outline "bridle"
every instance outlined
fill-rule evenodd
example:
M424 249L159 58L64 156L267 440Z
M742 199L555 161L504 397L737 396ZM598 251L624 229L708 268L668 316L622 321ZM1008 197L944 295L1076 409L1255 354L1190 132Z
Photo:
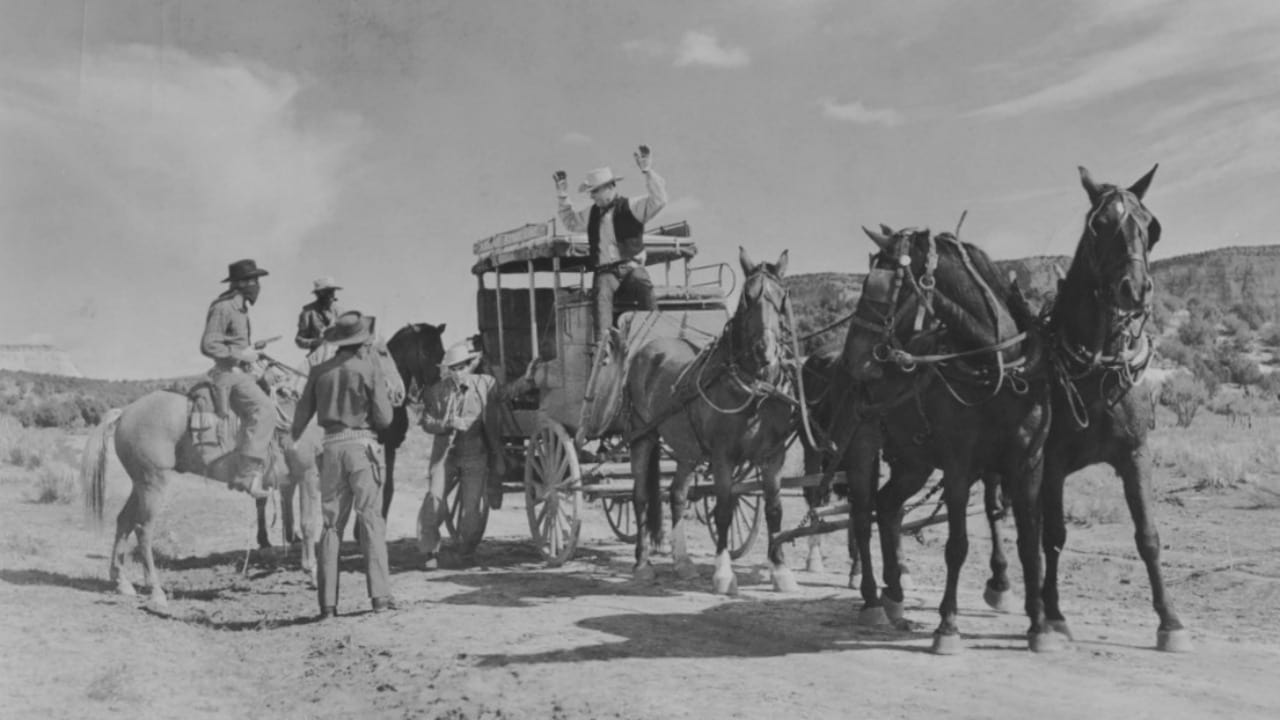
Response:
M1097 305L1105 309L1106 320L1099 324L1093 339L1093 348L1067 339L1062 323L1057 323L1057 345L1060 352L1054 354L1055 371L1066 394L1075 421L1081 429L1089 426L1087 407L1076 386L1077 382L1093 375L1099 375L1099 389L1106 397L1108 381L1114 381L1115 394L1107 404L1112 408L1134 386L1139 383L1153 356L1153 344L1146 327L1150 317L1153 283L1147 271L1145 302L1135 309L1125 310L1117 306L1114 297L1130 279L1125 275L1111 285L1112 295L1108 297L1107 287L1102 281L1106 273L1098 252L1100 244L1122 237L1125 241L1125 267L1140 263L1145 272L1149 267L1150 234L1147 228L1130 208L1121 188L1113 188L1102 195L1086 217L1085 240L1081 247L1090 276L1092 296ZM1120 215L1111 234L1103 236L1095 225L1099 214L1110 207L1120 208ZM1045 315L1056 312L1056 308L1046 306Z
M790 317L789 295L781 280L768 265L761 265L745 280L739 302L739 308L718 338L706 347L694 363L697 367L695 386L701 399L718 412L725 414L733 414L745 411L755 403L769 396L778 396L794 403L794 399L783 387L786 378L782 378L785 362L780 358L763 357L759 347L762 338L753 343L749 342L749 332L745 325L749 316L741 310L752 304L764 302L772 309L782 326L794 336L794 332L789 325ZM718 349L723 351L724 359L721 364L724 378L747 396L737 407L722 407L707 396L706 390L717 381L704 378L711 359ZM755 372L744 371L743 362L749 358ZM777 368L761 378L760 370L767 367ZM783 338L778 337L776 347L784 347Z

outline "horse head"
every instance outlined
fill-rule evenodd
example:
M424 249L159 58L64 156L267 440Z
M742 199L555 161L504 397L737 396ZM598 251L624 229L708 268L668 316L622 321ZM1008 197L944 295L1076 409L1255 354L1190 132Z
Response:
M440 364L445 352L442 339L446 324L434 325L427 323L416 323L407 325L396 332L385 345L399 372L407 394L411 394L412 382L416 382L420 393L440 380Z
M782 282L788 263L788 251L784 250L775 263L755 263L745 250L740 247L740 263L744 273L744 280L737 308L729 323L728 340L733 363L753 379L773 383L777 382L782 371L783 357L782 329L787 313L788 292Z
M877 247L853 316L844 351L844 365L855 381L881 380L886 363L908 372L914 370L909 357L923 346L934 347L945 341L954 350L967 351L997 346L1017 334L1018 328L1004 301L1006 285L986 253L946 232L934 237L928 229L904 228L896 231L882 224L880 231L862 229ZM999 349L1003 353L1017 353L1017 345Z
M1158 165L1131 186L1123 189L1109 184L1096 184L1085 167L1079 168L1082 184L1089 197L1090 205L1077 255L1083 257L1095 281L1095 292L1100 300L1123 313L1147 312L1154 284L1148 266L1149 252L1160 238L1161 224L1142 202Z
M1142 202L1158 165L1128 188L1096 183L1085 168L1079 167L1082 184L1089 198L1090 206L1072 266L1061 283L1050 326L1063 331L1063 337L1086 354L1095 358L1128 356L1143 344L1141 339L1150 311L1154 285L1149 266L1149 252L1160 238L1161 224Z

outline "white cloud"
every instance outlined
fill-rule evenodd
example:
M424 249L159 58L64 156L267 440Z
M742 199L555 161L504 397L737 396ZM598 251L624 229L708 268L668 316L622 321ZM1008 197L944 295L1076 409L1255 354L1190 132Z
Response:
M901 124L904 120L899 112L890 108L872 108L863 104L860 100L841 104L831 97L826 97L819 100L819 104L825 117L835 120L857 124L870 125L878 124L888 127L893 127Z
M676 53L674 65L678 67L689 66L703 66L726 69L745 67L751 61L747 52L743 47L723 46L714 34L688 30L684 36Z
M591 137L583 133L575 131L570 131L562 136L560 140L563 144L583 146L592 144L593 140Z

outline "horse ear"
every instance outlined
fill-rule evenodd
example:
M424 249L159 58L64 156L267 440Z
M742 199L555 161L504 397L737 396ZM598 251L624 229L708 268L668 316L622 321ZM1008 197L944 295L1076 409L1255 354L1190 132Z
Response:
M444 334L446 327L446 323L442 323L437 326L436 327L437 331L442 335Z
M1149 187L1155 173L1158 168L1158 162L1149 172L1127 189L1136 196L1140 201L1144 196Z
M779 257L775 267L775 273L778 278L782 278L786 272L789 260L789 250L784 250Z
M885 236L892 237L895 233L894 229L886 224L880 223L880 230Z
M891 237L887 234L878 233L863 226L862 228L865 234L882 250L889 250Z
M739 258L744 274L750 274L755 269L757 265L751 258L745 249L740 245L740 254Z
M1098 187L1092 178L1088 170L1082 166L1078 166L1081 179L1082 185L1087 193L1090 200L1091 206L1096 205L1101 193Z

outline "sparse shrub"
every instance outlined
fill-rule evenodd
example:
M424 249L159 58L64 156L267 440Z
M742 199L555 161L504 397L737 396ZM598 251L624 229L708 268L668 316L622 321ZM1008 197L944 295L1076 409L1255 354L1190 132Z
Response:
M1205 347L1212 344L1217 334L1214 324L1199 316L1194 315L1178 328L1178 339L1185 345L1193 347Z
M76 473L71 467L59 462L55 462L41 469L37 477L33 501L42 504L69 504L75 500L78 495L78 489L76 479Z
M1204 384L1199 378L1183 373L1178 373L1169 378L1162 386L1159 397L1160 404L1173 410L1177 418L1177 427L1189 427L1198 411L1205 403L1209 396Z
M1280 346L1280 323L1273 323L1259 334L1259 339L1262 344L1266 346L1275 348Z
M1157 349L1158 354L1167 361L1184 367L1190 370L1196 366L1196 352L1176 338L1169 337L1160 339Z
M1259 392L1263 398L1269 401L1280 400L1280 372L1272 372L1265 375L1258 384Z

